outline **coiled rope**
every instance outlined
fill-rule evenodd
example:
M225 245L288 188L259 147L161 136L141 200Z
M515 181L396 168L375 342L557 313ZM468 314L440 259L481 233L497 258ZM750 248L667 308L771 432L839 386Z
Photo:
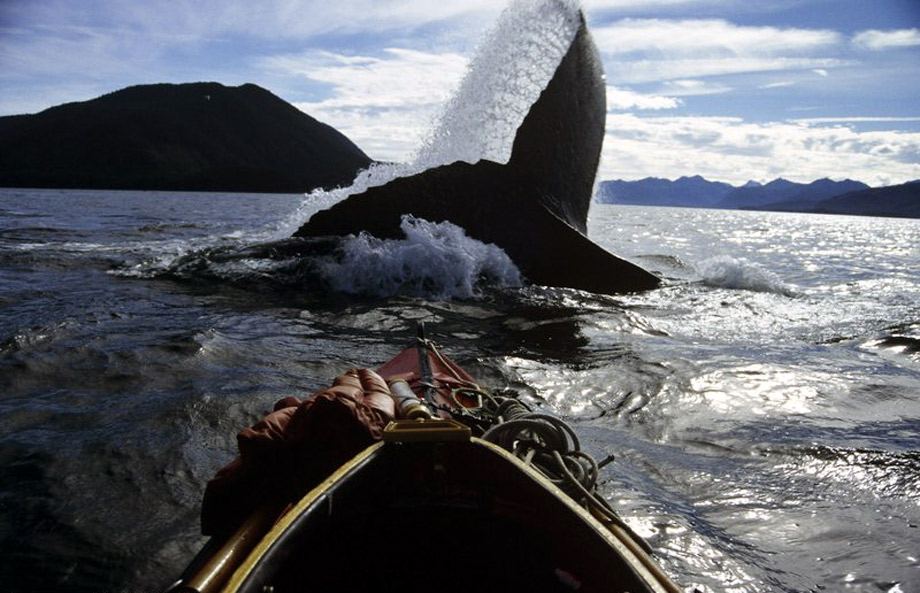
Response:
M614 525L622 530L644 550L651 555L652 551L648 543L623 521L596 489L600 466L593 458L582 450L576 434L570 426L559 418L534 412L517 398L497 395L462 377L448 360L442 356L437 346L420 332L419 347L431 352L450 372L457 385L450 391L457 408L439 407L449 412L458 420L484 432L480 438L501 447L516 456L525 464L537 470L564 493L609 525ZM457 399L461 394L468 399L471 394L478 398L479 406L474 408L464 407ZM604 465L613 459L612 455L603 461Z
M624 531L648 553L652 553L650 546L623 521L596 489L599 467L594 458L581 450L579 441L574 431L567 423L553 416L531 412L522 402L512 398L490 398L499 405L495 411L497 423L480 437L509 451L527 465L535 468L568 496L608 523L615 525Z

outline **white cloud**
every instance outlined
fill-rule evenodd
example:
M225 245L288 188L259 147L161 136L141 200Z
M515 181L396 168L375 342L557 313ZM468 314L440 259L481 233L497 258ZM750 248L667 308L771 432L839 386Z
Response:
M462 2L431 2L427 0L353 0L331 3L325 0L310 0L306 3L293 0L283 0L282 3L297 6L296 14L293 20L279 22L276 17L268 24L285 26L297 35L334 31L349 32L392 30L409 30L434 23L450 20L457 23L465 19L473 20L473 27L481 27L493 21L507 3L501 0L469 0ZM271 8L265 11L271 13Z
M380 57L345 55L328 52L309 52L298 55L283 55L264 58L260 65L279 74L304 78L328 86L327 97L313 101L296 102L298 108L341 131L372 157L381 160L404 161L415 151L464 73L468 59L454 53L436 54L390 47Z
M672 109L681 105L680 99L668 96L644 94L624 88L620 88L609 86L607 88L607 105L608 109L617 110L627 110L631 109L650 110Z
M122 35L108 31L81 26L64 26L35 35L33 31L25 30L6 32L0 38L0 67L6 74L38 79L71 75L75 72L83 72L89 78L105 78L129 72L132 64L148 64L153 61L156 50L148 47L142 48L128 42Z
M759 86L758 88L763 89L786 88L790 87L795 85L795 82L791 81L775 81L777 82L767 83Z
M651 8L660 9L690 5L705 5L720 4L725 2L725 0L584 0L583 4L590 11L630 10L641 9L647 10Z
M857 179L873 185L885 185L920 178L920 133L893 131L860 132L846 126L813 125L810 121L751 123L739 118L661 116L641 117L635 114L610 114L607 120L607 132L599 175L601 179L623 178L634 179L650 176L675 178L684 175L702 174L706 178L739 184L751 179L765 181L781 176L803 182L825 177Z
M331 86L330 98L319 102L326 107L395 107L440 104L446 100L464 72L467 64L467 58L454 53L436 54L401 48L386 48L382 57L344 55L323 51L309 52L299 55L286 55L267 57L260 61L261 66L281 74L294 75Z
M910 116L901 117L881 116L852 116L848 117L829 117L801 118L790 120L795 123L810 124L845 123L883 123L906 122L920 122L920 117Z
M812 70L812 72L817 75L825 78L829 76L829 71L823 68L816 68Z
M240 53L258 47L298 44L302 47L327 47L336 42L352 47L373 37L375 46L396 45L418 49L443 46L447 38L466 51L493 20L505 3L497 0L473 0L461 3L431 3L421 0L347 0L332 3L315 0L268 0L258 3L210 0L177 0L167 5L160 1L100 0L89 9L85 3L62 0L37 0L28 2L2 2L0 46L0 76L42 79L57 77L95 79L131 77L148 81L177 78L176 72L191 72L210 56L224 55L221 71L232 71ZM450 20L449 34L439 32L436 26ZM202 66L214 72L213 62Z
M213 38L229 33L272 39L305 37L330 33L344 33L404 31L447 20L472 20L479 24L491 21L504 6L504 2L493 0L470 0L460 3L431 3L424 0L350 0L335 2L320 0L265 0L255 3L251 2L215 0L177 0L167 3L155 1L139 2L132 0L98 0L90 12L84 4L58 0L37 1L19 17L37 23L54 24L95 22L147 34L165 31L187 35L192 39Z
M354 142L373 159L394 162L408 162L418 149L425 135L430 132L431 123L440 112L437 107L417 106L413 108L362 107L350 106L337 107L320 103L296 102L295 106L317 119L334 127Z
M728 92L732 90L732 88L723 84L699 80L684 79L680 80L667 81L662 85L664 94L680 97L681 96L697 96L718 94Z
M720 58L701 58L645 59L633 61L618 61L614 59L607 62L608 78L618 83L630 83L635 84L689 78L697 78L737 74L813 70L817 66L827 69L849 65L849 61L833 58L762 57L746 56Z
M696 55L700 56L719 55L786 55L792 53L807 52L837 44L841 38L838 33L828 30L742 26L720 19L690 19L680 20L658 19L623 19L609 25L594 28L594 35L603 52L609 54L626 54L634 52L654 51L666 54Z
M823 57L818 53L838 46L843 38L832 30L742 26L720 19L622 19L611 24L594 28L594 36L607 64L608 75L618 83L637 83L756 72L798 70L838 67L849 63L836 57Z
M859 48L876 51L898 48L920 46L920 29L913 28L911 29L889 30L888 31L874 30L863 31L855 35L852 42Z

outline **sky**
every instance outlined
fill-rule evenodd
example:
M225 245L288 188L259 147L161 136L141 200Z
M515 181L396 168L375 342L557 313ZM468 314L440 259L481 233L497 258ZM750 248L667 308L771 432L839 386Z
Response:
M603 61L607 84L607 128L598 179L674 178L695 175L735 184L784 178L799 182L851 178L879 187L920 178L920 0L583 0L582 5ZM214 81L229 85L256 83L345 134L375 160L406 161L415 153L462 77L479 41L508 3L503 1L355 0L0 0L0 115L34 113L61 103L86 100L127 86L163 82Z

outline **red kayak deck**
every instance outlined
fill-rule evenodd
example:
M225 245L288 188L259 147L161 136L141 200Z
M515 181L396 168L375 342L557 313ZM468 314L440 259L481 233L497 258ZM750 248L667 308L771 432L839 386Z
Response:
M405 349L375 371L389 383L397 381L405 381L420 400L433 407L432 412L443 418L447 418L460 409L474 409L481 406L481 389L474 378L427 340L419 339L418 344Z

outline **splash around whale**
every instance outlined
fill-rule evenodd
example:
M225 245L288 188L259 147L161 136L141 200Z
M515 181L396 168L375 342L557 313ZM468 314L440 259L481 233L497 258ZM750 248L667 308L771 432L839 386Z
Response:
M573 288L608 294L635 292L658 287L660 280L653 274L604 250L586 237L586 222L604 135L606 108L605 85L600 58L579 8L557 1L548 3L574 24L572 40L549 80L517 129L507 164L485 159L472 163L461 160L437 166L367 189L316 213L293 234L300 238L369 234L380 239L397 239L403 236L400 223L406 214L433 222L448 221L465 229L470 237L503 248L528 280L538 284Z

